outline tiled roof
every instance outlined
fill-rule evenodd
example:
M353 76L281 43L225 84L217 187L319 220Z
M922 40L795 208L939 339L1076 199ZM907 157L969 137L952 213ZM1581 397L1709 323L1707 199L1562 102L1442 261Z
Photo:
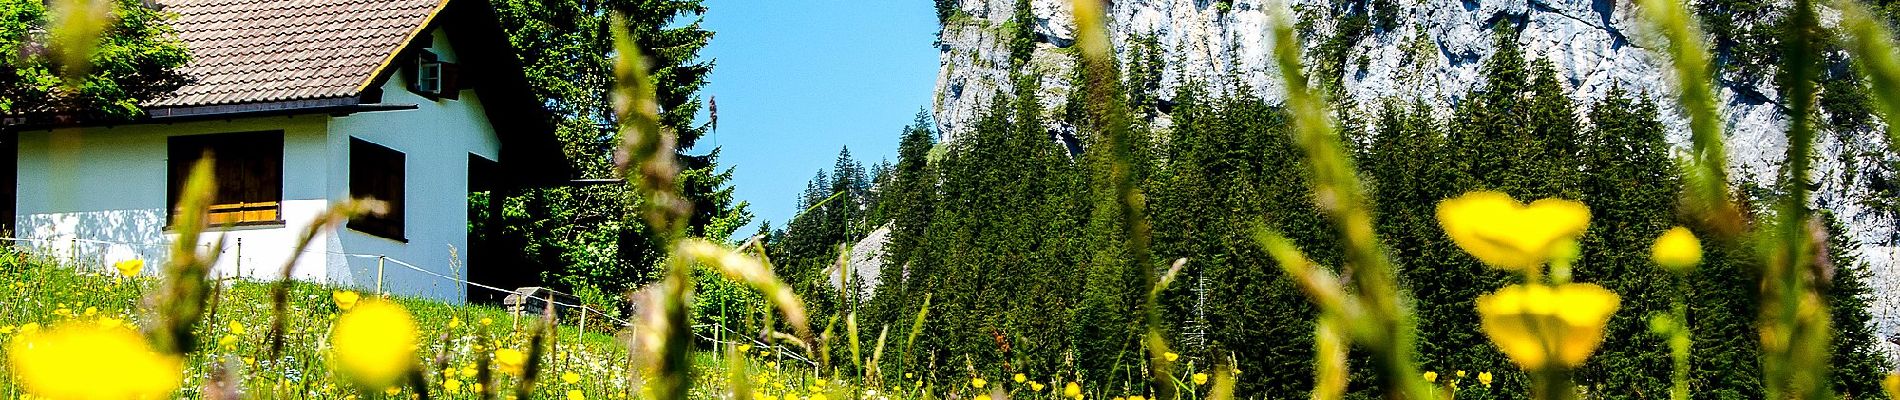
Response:
M194 57L182 70L197 81L178 90L172 95L149 103L147 107L185 107L330 98L352 96L443 7L449 0L159 0L165 11L177 13L174 26Z

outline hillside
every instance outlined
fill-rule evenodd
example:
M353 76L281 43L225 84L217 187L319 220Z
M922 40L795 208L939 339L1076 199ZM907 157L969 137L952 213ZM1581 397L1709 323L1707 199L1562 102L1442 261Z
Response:
M1630 2L1613 0L1381 0L1339 1L1294 0L1311 76L1336 83L1366 116L1388 102L1423 101L1444 115L1483 82L1480 68L1495 51L1494 36L1500 28L1525 50L1527 57L1549 59L1585 121L1592 105L1615 87L1650 98L1660 105L1668 139L1679 155L1687 150L1690 133L1670 94L1666 61L1654 52L1662 40L1644 29ZM1111 2L1109 28L1121 60L1132 76L1148 75L1156 81L1136 90L1160 100L1164 112L1150 122L1157 128L1171 125L1166 111L1179 87L1194 81L1216 90L1248 90L1271 103L1285 96L1271 58L1269 0L1124 0ZM966 0L950 2L938 45L942 56L933 115L946 142L969 130L997 94L1012 90L1009 66L1014 32L1028 32L1033 48L1028 72L1039 80L1045 109L1059 109L1072 90L1074 27L1069 2L1058 0ZM1900 273L1900 235L1896 223L1893 155L1884 155L1877 124L1854 119L1866 111L1831 101L1825 84L1821 103L1830 120L1817 145L1814 204L1841 217L1863 260L1873 265L1879 310L1900 309ZM1738 48L1728 57L1717 87L1728 139L1732 175L1757 187L1772 187L1785 152L1786 109L1772 79L1773 69L1741 60L1750 48ZM1900 332L1900 315L1875 311L1882 336ZM1852 69L1838 60L1829 73L1843 76ZM1051 118L1052 132L1073 132L1073 128ZM1743 17L1710 18L1704 20L1735 20ZM1845 57L1831 51L1829 60Z

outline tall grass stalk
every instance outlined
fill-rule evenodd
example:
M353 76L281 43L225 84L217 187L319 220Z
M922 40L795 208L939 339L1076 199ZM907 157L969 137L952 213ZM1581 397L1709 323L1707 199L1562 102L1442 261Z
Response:
M692 271L694 264L712 265L725 276L766 293L768 298L802 336L794 341L805 342L811 338L802 303L759 259L748 257L727 246L683 237L691 206L679 191L675 133L660 124L656 90L645 56L630 35L624 17L615 14L612 29L615 50L613 104L621 141L615 156L616 171L628 177L639 197L643 219L671 255L666 260L666 276L641 298L643 315L636 325L631 351L645 364L645 376L652 397L661 400L687 399L693 380L690 375L691 327L689 304L693 288ZM633 387L641 387L637 373Z
M1841 12L1841 27L1845 34L1846 46L1859 72L1865 75L1876 89L1871 91L1877 103L1875 108L1887 123L1888 146L1891 152L1900 155L1900 125L1890 121L1900 121L1900 91L1892 90L1900 87L1900 55L1896 55L1896 46L1892 29L1858 0L1835 0L1832 5Z
M1685 204L1710 228L1729 238L1739 236L1744 229L1744 214L1729 193L1725 139L1713 87L1712 60L1698 22L1681 0L1638 0L1640 10L1651 28L1666 39L1666 54L1672 63L1678 100L1689 119L1692 141L1689 167L1685 176L1687 200Z
M1726 162L1712 90L1710 59L1697 23L1681 2L1667 0L1641 0L1641 7L1649 25L1667 39L1678 82L1678 98L1692 121L1694 164L1689 174L1688 205L1726 239L1752 237L1761 251L1761 314L1758 327L1761 338L1764 387L1771 399L1823 399L1832 397L1829 379L1830 314L1818 290L1826 274L1816 262L1825 234L1809 213L1811 163L1814 143L1815 80L1818 73L1814 46L1820 42L1820 28L1811 0L1795 0L1784 26L1782 73L1790 111L1787 152L1782 175L1783 194L1769 228L1752 234L1738 207L1727 195ZM1869 55L1865 69L1875 72L1895 65L1891 48L1882 53L1880 39L1869 35L1883 33L1864 11L1844 6L1843 23L1851 39L1849 49ZM1885 102L1884 94L1881 77L1876 77L1875 93Z
M1326 110L1325 100L1309 86L1301 59L1302 49L1285 5L1272 8L1274 22L1270 32L1277 64L1287 91L1286 107L1292 112L1291 123L1296 144L1303 150L1316 204L1338 230L1345 243L1347 268L1356 279L1350 296L1340 287L1337 279L1304 258L1287 239L1268 231L1256 236L1320 307L1324 318L1338 318L1354 341L1370 350L1387 398L1420 400L1432 398L1431 386L1422 379L1413 356L1413 328L1409 311L1402 303L1394 272L1376 234L1362 187L1350 159L1346 156L1337 131ZM1337 365L1321 361L1322 366ZM1339 373L1331 370L1320 374Z

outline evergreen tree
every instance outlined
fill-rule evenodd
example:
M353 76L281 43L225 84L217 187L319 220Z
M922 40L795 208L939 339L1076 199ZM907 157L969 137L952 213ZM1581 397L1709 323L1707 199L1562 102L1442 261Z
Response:
M1828 236L1825 265L1832 271L1831 281L1822 288L1832 316L1830 323L1834 330L1830 349L1832 356L1830 363L1833 389L1844 398L1883 398L1886 394L1879 385L1882 377L1894 367L1878 348L1878 335L1874 330L1873 317L1870 311L1874 295L1870 265L1860 259L1855 242L1846 235L1846 228L1832 213L1823 212L1816 216L1824 220Z
M1665 339L1650 332L1649 321L1654 315L1671 312L1674 299L1681 295L1676 276L1649 262L1649 247L1664 231L1676 225L1675 205L1682 186L1668 155L1668 146L1655 104L1647 99L1635 100L1619 89L1614 89L1589 112L1593 126L1588 131L1583 157L1586 174L1581 188L1585 195L1581 198L1592 210L1590 229L1581 243L1583 254L1574 270L1576 280L1599 284L1621 296L1621 306L1608 325L1605 342L1578 376L1585 385L1601 385L1606 396L1635 398L1660 393L1671 384L1671 370L1656 366L1672 363Z

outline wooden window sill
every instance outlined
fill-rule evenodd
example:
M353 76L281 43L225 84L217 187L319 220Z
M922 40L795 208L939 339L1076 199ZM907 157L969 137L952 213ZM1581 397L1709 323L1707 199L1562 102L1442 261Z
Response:
M205 232L219 232L234 231L261 230L282 228L287 226L287 221L283 220L267 220L265 221L248 221L225 224L211 225L206 227ZM163 232L167 234L176 233L176 229L172 226L167 225Z

